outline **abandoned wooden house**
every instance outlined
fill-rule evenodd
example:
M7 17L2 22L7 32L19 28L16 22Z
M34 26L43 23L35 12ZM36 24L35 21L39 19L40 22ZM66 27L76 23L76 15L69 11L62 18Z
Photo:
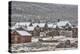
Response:
M79 28L75 27L73 28L72 29L72 37L74 38L78 38L78 29Z
M51 37L55 36L59 36L59 31L57 30L52 30L54 31L50 31L45 34L48 36L53 36Z
M66 30L60 30L59 33L61 36L70 37L72 37L72 31Z
M11 34L11 43L13 44L22 43L26 43L31 42L32 35L31 34L27 32L22 30L23 31L19 30L14 30L16 31L12 31Z

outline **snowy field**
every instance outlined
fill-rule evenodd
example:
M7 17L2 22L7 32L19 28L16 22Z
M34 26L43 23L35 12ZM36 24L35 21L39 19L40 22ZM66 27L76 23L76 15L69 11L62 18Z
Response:
M74 49L78 47L73 46L67 47L69 48L63 47L55 47L61 44L59 43L64 43L66 41L60 41L59 39L59 42L43 42L39 41L39 38L37 38L33 37L32 40L32 42L28 43L14 44L12 44L12 48L11 46L12 52L16 53L14 52L33 52L46 51L50 51L61 50ZM71 41L71 46L76 40L77 42L77 38L70 38L72 39L68 38L64 38L66 39L70 39ZM46 39L45 37L45 41L47 39L51 39L51 37L47 37ZM63 38L62 40L64 40ZM53 37L53 39L54 39L54 38ZM76 45L77 45L77 44L76 43Z

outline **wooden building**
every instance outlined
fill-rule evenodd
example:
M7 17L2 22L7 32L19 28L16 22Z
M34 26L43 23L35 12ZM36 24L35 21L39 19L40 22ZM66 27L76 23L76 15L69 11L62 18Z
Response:
M54 31L50 31L45 34L48 36L53 36L51 37L55 36L59 36L59 31L57 30L52 30Z
M31 42L32 35L29 33L25 31L21 30L15 30L17 31L12 31L11 34L11 43L13 44L24 43Z
M72 28L72 37L74 38L78 38L78 28Z
M60 30L59 33L60 35L68 37L72 37L72 31L66 30Z

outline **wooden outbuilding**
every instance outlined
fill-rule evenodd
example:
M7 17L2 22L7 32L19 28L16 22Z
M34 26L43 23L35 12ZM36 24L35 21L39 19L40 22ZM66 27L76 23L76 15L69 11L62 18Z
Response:
M29 33L25 31L21 30L15 30L17 31L12 31L11 34L11 43L13 44L24 43L31 42L32 35Z

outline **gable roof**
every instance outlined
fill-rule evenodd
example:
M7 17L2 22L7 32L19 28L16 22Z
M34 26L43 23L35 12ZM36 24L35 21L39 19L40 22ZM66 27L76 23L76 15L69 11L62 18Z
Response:
M24 26L26 26L24 25L29 26L31 22L19 22L15 24L15 26L19 26L20 25Z
M24 30L29 31L33 31L35 27L31 26L27 26L29 27L22 27Z
M15 26L14 26L10 29L15 29L20 27L21 26L25 26L26 24L27 28L24 28L29 31L33 31L36 26L43 27L44 27L46 23L32 23L33 26L29 26L31 22L18 22L20 23L16 23ZM58 21L60 22L52 23L47 23L49 29L50 28L56 28L57 25L59 28L62 28L62 26L66 26L66 24L67 24L71 27L72 27L71 23L68 21ZM20 25L20 26L19 27L19 25ZM66 27L66 28L67 28L68 27Z
M66 26L68 23L70 27L72 27L71 23L68 21L59 21L61 22L57 22L56 24L60 29L62 26Z
M59 21L61 22L57 22L57 26L64 26L68 23L71 27L71 23L68 21Z
M16 32L17 32L22 36L31 36L31 34L26 31L16 30Z
M53 27L53 23L48 23L47 26L48 24L48 28L52 28Z
M29 31L33 31L35 27L31 26L29 27L27 27L26 30Z
M44 27L45 25L45 23L39 23L38 26L40 27Z
M53 25L52 28L56 28L56 25Z
M45 25L45 23L33 23L33 26L31 27L37 27L35 26L44 27ZM29 26L28 25L28 27L29 27Z
M38 23L33 23L33 27L35 27L40 24Z
M12 31L13 30L17 28L14 26L11 27Z

